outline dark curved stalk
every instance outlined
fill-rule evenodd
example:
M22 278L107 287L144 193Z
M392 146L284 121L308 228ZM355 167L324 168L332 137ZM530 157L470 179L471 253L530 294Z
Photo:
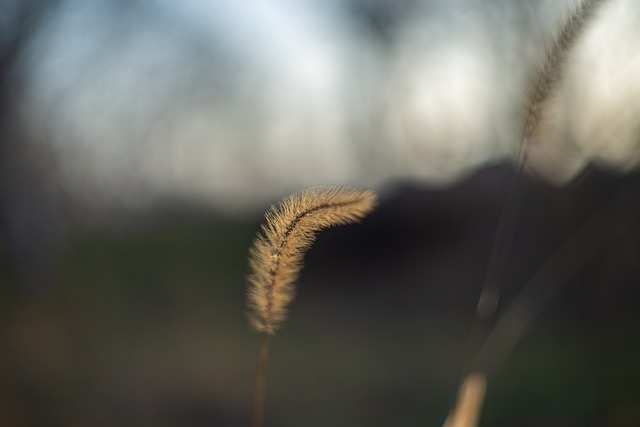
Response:
M607 205L587 221L564 242L546 261L533 277L529 280L509 307L500 317L488 336L482 349L477 355L473 368L486 373L490 373L502 365L512 351L547 305L556 297L568 282L597 256L612 246L623 233L627 233L638 226L639 219L634 216L629 217L607 214L614 206ZM619 194L618 199L628 195L628 190ZM617 224L613 230L611 224Z

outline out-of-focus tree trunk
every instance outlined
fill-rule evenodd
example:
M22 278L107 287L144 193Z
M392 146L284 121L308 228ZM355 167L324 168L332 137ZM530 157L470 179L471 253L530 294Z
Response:
M25 54L29 44L58 4L59 0L34 0L36 1L5 2L5 20L6 30L0 43L0 234L2 256L8 266L9 281L31 290L44 290L50 288L57 258L61 247L62 239L61 217L54 182L50 177L51 159L45 147L33 143L33 130L20 112Z

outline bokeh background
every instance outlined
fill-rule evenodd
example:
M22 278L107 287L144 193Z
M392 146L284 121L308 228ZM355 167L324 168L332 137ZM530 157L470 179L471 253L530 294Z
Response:
M640 7L631 0L608 0L571 53L561 88L554 95L543 142L532 148L526 177L516 195L510 192L527 87L559 21L577 4L571 1L301 0L266 1L58 0L1 0L0 5L0 426L248 426L258 341L245 322L246 256L266 210L285 195L310 185L336 184L370 186L381 194L378 209L360 224L324 231L308 254L289 321L271 343L266 425L422 426L443 424L468 360L469 334L503 203L511 198L518 206L513 238L499 267L499 319L518 303L512 323L517 339L502 339L487 350L490 373L481 426L636 426L640 424L640 175L635 169L640 151ZM492 331L493 321L481 326L480 338Z

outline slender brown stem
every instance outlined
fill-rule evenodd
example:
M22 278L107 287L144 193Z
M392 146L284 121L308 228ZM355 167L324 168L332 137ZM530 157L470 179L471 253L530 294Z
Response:
M516 169L504 200L496 233L493 241L480 295L478 301L468 340L463 370L463 378L470 374L476 368L472 366L473 361L482 348L482 344L486 338L490 325L496 313L500 297L501 277L507 263L515 232L518 210L521 204L524 191L524 179L522 173L527 157L527 142L524 137L519 146L518 159Z
M501 274L503 274L507 263L515 232L518 213L524 191L524 184L523 171L527 157L527 140L523 139L520 144L516 169L509 187L502 209L486 270L483 283L483 287L478 302L476 315L482 319L490 319L495 315L500 296Z
M268 352L268 343L269 337L265 332L261 336L259 347L258 361L254 393L252 420L251 427L262 427L263 425L265 402L265 392Z

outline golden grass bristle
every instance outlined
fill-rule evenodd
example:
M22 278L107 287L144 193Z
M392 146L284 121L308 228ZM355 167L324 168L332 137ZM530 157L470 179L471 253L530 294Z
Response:
M562 74L568 54L581 32L600 6L605 0L583 0L568 14L564 22L558 29L552 44L540 66L529 92L526 115L523 132L523 137L529 140L535 134L537 129L544 120L545 104L549 99L550 95L557 89L562 78Z
M266 222L262 227L262 232L258 235L250 252L250 262L251 273L249 277L248 299L249 319L251 326L258 332L273 335L285 319L288 305L294 298L294 285L302 266L302 258L314 240L316 232L327 227L357 222L372 210L376 201L376 194L370 190L341 187L313 187L289 196L277 207L273 207L265 214Z
M480 416L480 411L482 407L486 391L486 383L487 379L485 374L476 372L467 376L460 387L456 403L444 424L443 427L477 427Z

